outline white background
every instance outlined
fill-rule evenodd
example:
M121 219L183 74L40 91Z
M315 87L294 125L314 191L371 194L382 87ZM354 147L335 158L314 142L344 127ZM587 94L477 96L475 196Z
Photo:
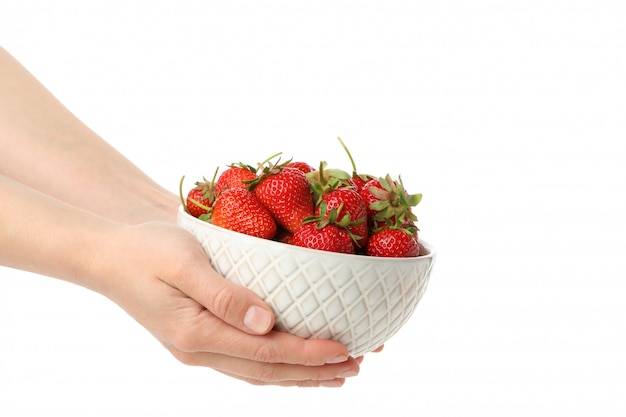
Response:
M3 0L0 7L0 42L80 118L163 185L175 192L180 177L211 176L215 168L239 160L253 164L278 151L316 165L320 160L350 170L349 161L335 138L340 135L350 147L360 172L401 175L409 191L425 194L417 211L422 237L438 247L438 260L428 289L410 322L386 345L384 353L367 355L360 375L338 390L254 387L206 369L181 365L121 309L99 295L57 280L0 268L0 416L348 416L371 415L398 416L626 416L626 305L625 226L626 42L626 3L620 0L334 1L55 1Z

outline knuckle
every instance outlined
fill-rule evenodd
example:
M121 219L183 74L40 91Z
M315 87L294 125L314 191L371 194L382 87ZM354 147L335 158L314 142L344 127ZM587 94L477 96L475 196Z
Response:
M176 287L179 287L189 280L189 277L193 275L194 271L192 267L194 260L190 258L190 254L185 254L176 257L175 260L170 263L170 275L168 281L171 280L170 284Z
M265 364L260 366L256 373L255 378L259 383L273 382L276 378L276 372L275 367L270 364Z
M213 294L213 312L216 316L224 318L228 316L236 300L236 297L234 289L228 286L223 286Z
M275 349L271 344L260 344L254 352L253 359L259 363L268 364L274 363L278 362L278 354Z
M319 360L320 359L315 358L314 353L313 355L311 344L307 343L304 340L301 345L302 345L299 351L302 352L304 365L307 366L316 366L323 365L323 361Z

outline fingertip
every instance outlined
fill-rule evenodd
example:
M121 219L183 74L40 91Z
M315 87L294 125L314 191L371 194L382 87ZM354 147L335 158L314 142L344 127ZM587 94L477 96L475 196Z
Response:
M340 355L336 355L329 358L324 362L327 364L334 364L346 362L349 358L350 357L346 354L338 354Z
M343 386L345 382L345 378L336 378L336 379L324 381L320 381L318 384L319 387L328 388L339 388Z
M273 313L259 306L254 305L249 307L245 314L243 322L245 327L252 333L260 335L268 333L272 328L274 324L274 317Z

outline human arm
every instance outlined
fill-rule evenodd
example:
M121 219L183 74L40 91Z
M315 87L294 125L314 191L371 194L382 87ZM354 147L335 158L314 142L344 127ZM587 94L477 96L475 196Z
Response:
M75 117L5 51L0 48L0 196L0 264L68 281L100 293L119 305L154 335L173 355L184 363L211 367L225 374L257 384L316 386L321 385L342 385L344 377L358 372L358 360L348 358L345 346L332 341L308 340L271 330L273 319L270 309L251 291L228 282L213 270L199 243L189 234L173 224L179 202L176 196L159 186Z
M6 50L0 47L0 150L0 174L15 180L68 203L114 220L130 224L153 220L175 221L176 208L179 203L177 196L161 187L124 156L83 123L58 100Z
M124 309L148 330L178 359L186 364L210 367L230 376L256 384L315 386L321 385L340 386L346 377L358 373L358 361L348 357L344 346L336 342L317 340L305 340L285 333L270 331L273 321L270 311L255 294L222 278L211 267L201 248L192 236L174 225L161 222L150 222L131 226L109 220L46 195L0 175L0 195L6 196L0 206L0 264L65 280L105 295Z

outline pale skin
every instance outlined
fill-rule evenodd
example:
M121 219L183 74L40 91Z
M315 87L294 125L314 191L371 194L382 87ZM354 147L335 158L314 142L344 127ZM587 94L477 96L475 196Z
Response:
M192 236L175 225L175 218L180 199L160 186L72 114L8 52L0 47L0 193L0 265L64 280L99 293L116 303L148 330L182 363L212 368L226 375L258 385L339 387L350 377L357 375L362 358L351 358L342 343L326 340L307 340L272 330L274 319L271 309L255 294L222 278L211 266L200 245Z

